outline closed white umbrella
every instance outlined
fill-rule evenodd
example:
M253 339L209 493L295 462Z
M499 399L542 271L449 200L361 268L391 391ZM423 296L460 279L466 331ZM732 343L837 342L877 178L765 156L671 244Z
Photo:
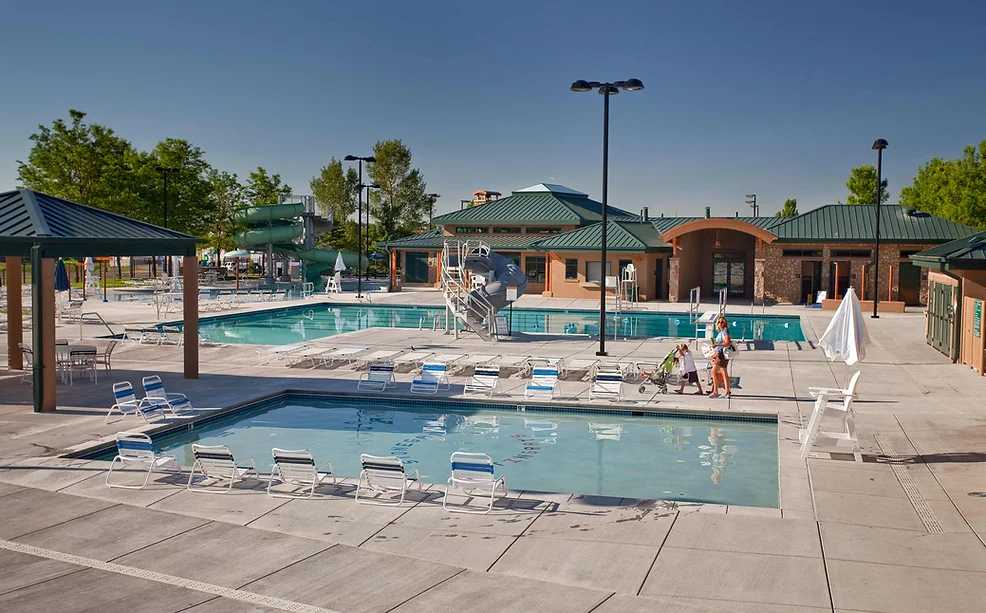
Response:
M338 251L336 261L334 267L335 272L341 272L345 271L347 267L343 259L343 255L341 251Z
M865 346L869 343L869 339L859 301L853 289L849 288L834 316L819 341L819 345L831 361L838 359L844 361L847 366L853 365L863 360L865 356Z

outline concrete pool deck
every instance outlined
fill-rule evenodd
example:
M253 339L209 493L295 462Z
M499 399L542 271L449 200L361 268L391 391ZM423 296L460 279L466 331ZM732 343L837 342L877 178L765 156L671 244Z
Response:
M829 363L814 345L832 313L794 307L768 307L767 314L800 314L808 342L741 344L730 373L739 384L731 400L637 392L628 384L628 401L640 408L778 415L781 509L760 509L516 491L488 517L442 512L442 488L431 487L402 508L364 506L353 501L350 480L310 501L267 498L259 484L248 484L227 495L195 494L166 476L142 491L110 489L103 484L106 463L57 457L72 448L102 440L142 422L130 420L103 425L112 383L161 371L169 390L186 392L198 406L224 407L288 389L353 392L359 372L347 367L314 369L260 366L255 346L202 347L200 380L182 380L180 348L123 344L113 355L114 373L95 384L59 385L59 412L35 415L30 409L30 386L13 373L0 379L0 610L276 611L280 610L331 611L720 611L978 611L986 588L986 499L968 495L986 490L986 381L964 367L952 365L923 342L924 317L918 312L867 319L872 341L861 369L857 421L865 462L819 453L806 462L798 455L797 430L812 410L807 386L842 384L845 367ZM338 336L333 345L592 358L598 342L587 338L517 339L488 345L469 335L457 340L433 331L377 329ZM607 341L611 357L659 358L670 348L671 340ZM112 325L153 322L153 307L110 302L94 305ZM372 295L380 303L437 304L442 297L433 291ZM519 307L592 308L592 302L524 297ZM559 403L576 404L589 383L563 380ZM508 398L522 397L523 379L501 380ZM58 337L78 338L79 325L59 326ZM412 375L402 374L397 394L405 393ZM452 377L452 395L461 392L462 377ZM648 305L648 309L681 310L681 305ZM83 336L101 334L87 323Z

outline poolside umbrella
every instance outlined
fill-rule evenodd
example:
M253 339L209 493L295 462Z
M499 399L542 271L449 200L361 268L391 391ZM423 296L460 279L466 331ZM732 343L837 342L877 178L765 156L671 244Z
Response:
M831 361L841 359L848 366L853 365L863 360L865 356L865 346L869 343L869 339L859 301L851 286L846 293L839 307L819 341L819 345Z
M335 261L334 270L336 272L341 272L345 271L347 267L344 262L343 255L340 250L337 254L336 263Z
M65 265L62 259L60 257L56 263L54 273L54 288L56 292L62 292L69 291L71 287Z
M240 272L239 261L240 258L250 258L250 252L243 250L236 250L225 253L224 259L234 259L235 278L236 282L235 288L235 292L238 293Z
M375 260L384 260L388 259L388 256L383 254L378 253L374 253L367 256L367 259L372 261Z

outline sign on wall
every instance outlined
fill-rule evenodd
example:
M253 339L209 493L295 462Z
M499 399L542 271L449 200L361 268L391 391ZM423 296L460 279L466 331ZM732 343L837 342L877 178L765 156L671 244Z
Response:
M974 303L973 317L974 337L979 338L981 336L983 305L983 301L976 299Z

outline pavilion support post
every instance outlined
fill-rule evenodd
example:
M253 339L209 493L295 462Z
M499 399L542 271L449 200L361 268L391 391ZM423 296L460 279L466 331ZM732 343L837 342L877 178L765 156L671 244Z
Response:
M6 262L7 303L8 317L8 370L23 370L23 355L18 345L23 342L23 331L22 278L21 257L7 256Z
M390 250L390 273L389 292L396 292L401 290L397 283L397 250Z
M183 325L184 347L184 378L189 379L197 379L199 375L199 336L198 313L198 260L196 256L184 256L183 269Z
M32 274L33 296L32 302L33 316L32 326L33 332L33 348L35 359L33 372L34 396L34 412L54 411L56 407L55 315L54 260L50 258L41 258L41 246L35 244L32 248Z

